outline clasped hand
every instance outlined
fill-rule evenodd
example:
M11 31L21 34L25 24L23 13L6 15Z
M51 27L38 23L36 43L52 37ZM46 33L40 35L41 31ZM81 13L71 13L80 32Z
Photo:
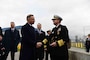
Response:
M52 42L50 45L50 46L55 47L57 46L57 43L56 42Z
M36 44L36 48L39 48L43 45L42 42L37 42Z

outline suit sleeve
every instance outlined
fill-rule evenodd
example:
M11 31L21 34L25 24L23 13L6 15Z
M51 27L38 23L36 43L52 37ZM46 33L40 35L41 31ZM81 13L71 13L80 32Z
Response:
M17 46L20 41L20 35L18 29L17 32Z

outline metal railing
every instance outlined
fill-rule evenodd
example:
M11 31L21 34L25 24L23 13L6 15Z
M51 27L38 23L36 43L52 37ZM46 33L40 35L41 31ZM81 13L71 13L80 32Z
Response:
M81 48L85 48L85 44L81 42L71 42L71 47Z

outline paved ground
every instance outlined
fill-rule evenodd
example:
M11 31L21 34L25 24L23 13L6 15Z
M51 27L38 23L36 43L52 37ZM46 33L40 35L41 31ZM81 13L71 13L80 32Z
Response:
M15 60L19 60L19 52L16 52L15 55ZM7 60L11 60L10 53L9 54ZM50 60L50 58L48 59ZM45 59L44 58L44 60L45 60Z
M19 60L19 52L16 52L15 55L15 60ZM11 60L10 52L7 59L7 60Z
M77 48L72 47L72 48L68 50L73 51L75 51L81 53L89 54L90 56L90 53L85 52L85 49ZM15 60L19 60L19 52L16 52L15 56ZM7 60L11 60L10 53ZM48 59L50 60L50 58Z

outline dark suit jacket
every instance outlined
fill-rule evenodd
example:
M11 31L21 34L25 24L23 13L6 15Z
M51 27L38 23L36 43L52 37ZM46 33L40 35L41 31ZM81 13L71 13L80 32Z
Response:
M36 41L37 43L36 38L35 28L31 26L27 23L27 24L24 25L21 30L22 35L21 46L20 56L19 60L35 60L35 55L36 57L35 53L36 47Z
M11 30L11 28L7 30L6 29L4 36L3 35L3 40L2 41L4 46L6 50L7 51L11 51L16 52L17 50L17 46L20 40L20 38L19 31L15 29L13 33Z
M90 48L90 42L87 37L85 43L86 48Z

